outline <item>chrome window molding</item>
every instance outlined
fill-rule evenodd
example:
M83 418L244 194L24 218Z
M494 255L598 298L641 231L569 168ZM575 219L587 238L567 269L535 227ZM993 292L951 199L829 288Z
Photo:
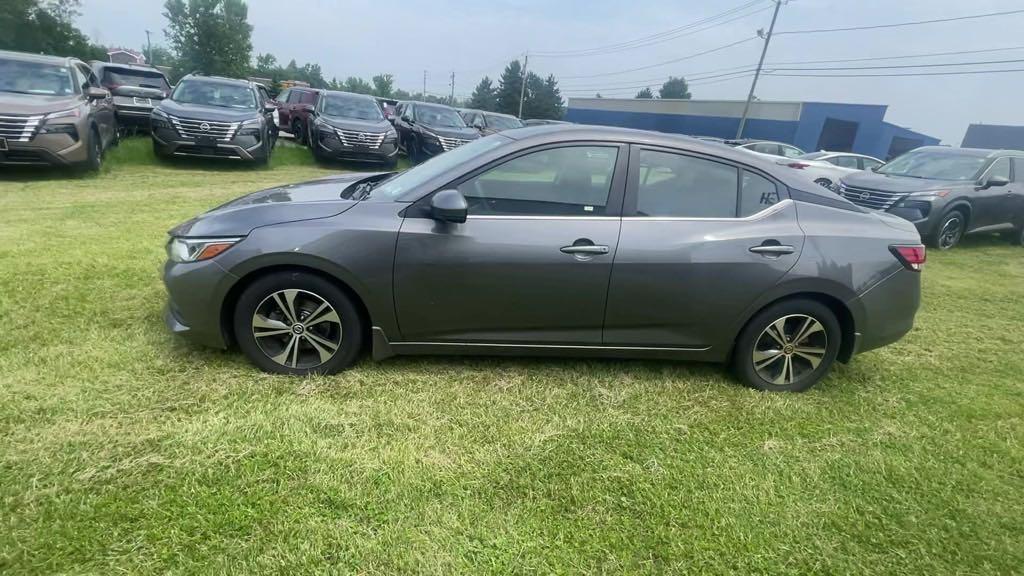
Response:
M758 220L769 216L784 209L793 204L793 199L786 198L761 211L746 217L673 217L647 216L628 216L621 218L625 221L686 221L709 222L741 222Z

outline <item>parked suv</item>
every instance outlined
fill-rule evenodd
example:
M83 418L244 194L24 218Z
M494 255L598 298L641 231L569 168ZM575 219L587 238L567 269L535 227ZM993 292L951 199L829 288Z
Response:
M385 117L376 99L372 96L334 91L324 91L318 96L316 107L311 111L307 140L316 159L320 160L329 158L382 163L389 168L394 168L397 162L397 133Z
M459 112L466 124L475 129L482 135L490 135L501 131L506 130L524 127L523 122L515 116L493 112L471 109L459 109Z
M99 170L106 149L117 141L117 126L111 94L101 87L96 75L86 64L79 59L0 51L0 165L35 164L84 167L91 170Z
M320 90L306 87L291 87L282 90L277 99L279 116L278 127L292 134L298 143L305 144L308 136L309 115L318 102Z
M216 158L232 158L265 163L269 160L274 142L272 124L274 108L252 82L228 78L196 75L188 75L181 80L168 98L160 102L151 115L151 128L154 152L159 158L174 155Z
M394 125L398 133L400 145L412 163L417 163L479 138L480 134L474 129L467 126L457 110L446 105L417 102L400 102L396 111Z
M91 66L102 86L111 92L117 120L120 127L135 130L140 129L149 130L149 118L153 108L171 92L171 88L165 75L154 66L93 61Z
M954 247L967 232L1013 230L1015 241L1024 245L1024 152L936 147L922 147L905 154L872 172L857 172L842 178L838 192L848 200L863 207L892 213L914 223L923 238L941 251Z

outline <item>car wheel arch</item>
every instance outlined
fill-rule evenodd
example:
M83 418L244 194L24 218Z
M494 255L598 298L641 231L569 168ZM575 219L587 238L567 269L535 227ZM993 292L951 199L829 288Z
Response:
M233 314L239 298L245 289L259 279L273 274L293 272L312 274L320 277L332 283L345 293L352 301L361 317L364 328L364 343L369 344L371 340L371 315L363 297L347 282L337 276L318 267L301 264L276 264L256 268L240 276L236 282L230 287L222 301L220 309L220 327L226 346L232 346L236 343L233 325Z
M961 199L950 203L943 212L943 217L951 211L959 211L963 214L965 219L964 228L965 232L969 228L972 217L973 208L969 201Z

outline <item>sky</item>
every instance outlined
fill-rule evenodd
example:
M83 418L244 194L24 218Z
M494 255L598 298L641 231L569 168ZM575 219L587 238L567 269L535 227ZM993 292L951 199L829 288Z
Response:
M273 53L280 62L319 62L327 78L393 73L398 87L420 92L426 70L428 93L449 94L449 76L455 72L455 94L466 97L484 74L496 80L507 61L530 52L529 68L543 76L555 74L565 96L631 97L643 84L656 89L669 75L693 77L755 67L763 42L751 40L720 51L638 71L622 71L685 57L751 37L770 24L773 3L767 0L735 13L735 20L710 27L696 27L645 46L596 54L557 56L549 54L607 46L671 30L746 4L752 0L401 0L247 0L254 53ZM816 101L889 105L887 121L941 138L945 144L959 145L969 123L1023 124L1024 72L954 76L859 78L762 77L755 92L761 100ZM913 55L1004 48L1019 49L903 60L794 65L790 67L819 67L1022 60L1018 63L964 66L956 69L1024 68L1024 14L877 30L804 34L775 34L766 57L767 65L790 62ZM791 0L781 8L775 32L897 23L1024 9L1024 0ZM135 0L128 9L122 0L83 0L77 25L98 43L139 48L145 44L148 28L155 44L164 44L163 0ZM745 99L752 79L722 77L697 82L690 88L694 99Z

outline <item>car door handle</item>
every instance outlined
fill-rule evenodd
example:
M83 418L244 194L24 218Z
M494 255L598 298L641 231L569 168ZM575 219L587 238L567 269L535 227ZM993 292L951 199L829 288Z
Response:
M749 248L749 252L770 256L775 256L794 253L796 249L792 246L784 245L760 245Z
M565 246L560 248L560 252L567 254L579 254L592 255L609 254L609 247L605 245L573 245L571 246Z

